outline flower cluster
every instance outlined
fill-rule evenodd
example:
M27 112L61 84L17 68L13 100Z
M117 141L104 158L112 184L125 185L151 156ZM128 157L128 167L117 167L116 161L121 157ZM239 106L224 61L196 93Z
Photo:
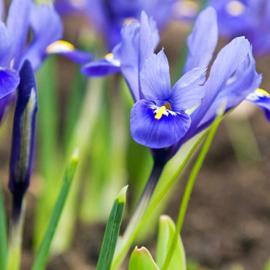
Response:
M82 68L83 73L89 76L101 76L121 72L128 84L135 102L131 115L130 123L132 136L135 141L152 149L167 149L169 158L176 152L180 145L210 125L214 119L220 106L224 105L226 113L246 99L256 104L265 110L269 109L269 97L268 92L256 91L261 82L261 76L257 73L250 43L245 37L239 37L234 39L220 51L212 65L210 65L217 44L218 36L217 16L215 10L209 7L200 14L195 22L193 30L188 39L188 54L185 66L185 73L172 87L171 84L168 60L163 50L156 54L155 49L159 41L158 31L155 22L143 12L140 20L123 27L121 34L121 40L105 58L98 61L89 63Z
M107 41L109 49L117 44L121 38L120 34L123 24L129 23L131 21L140 17L140 14L143 10L154 18L157 23L159 28L164 27L170 18L173 12L173 7L177 0L137 0L133 1L123 0L111 0L107 1L95 0L86 0L77 2L69 0L58 0L56 3L56 8L63 14L68 14L76 12L84 13L97 30Z
M227 37L232 38L237 36L242 35L246 36L252 44L255 53L259 55L264 54L270 51L270 2L267 0L210 0L209 4L216 8L218 16L218 20L221 34Z

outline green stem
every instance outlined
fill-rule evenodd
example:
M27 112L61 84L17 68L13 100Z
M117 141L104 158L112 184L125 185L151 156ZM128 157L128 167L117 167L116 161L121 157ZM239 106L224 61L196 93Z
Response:
M157 208L163 203L166 197L174 185L193 155L198 146L201 142L204 137L204 133L201 133L195 138L190 142L191 146L186 144L186 147L182 146L182 151L179 152L174 159L169 162L166 167L152 196L148 205L144 212L140 215L141 217L134 226L130 229L126 231L121 239L118 243L111 270L116 270L120 266L134 241L143 227L151 217L153 217ZM167 179L167 174L171 175ZM172 176L171 171L174 171ZM183 159L183 154L185 156Z
M1 270L5 270L6 269L7 257L7 238L6 219L6 215L4 205L4 201L3 196L2 187L0 187L0 259L0 268Z
M20 267L21 263L22 243L22 237L24 218L24 203L19 217L15 220L11 217L11 222L10 235L8 253L7 270L18 270L22 267Z
M212 125L209 130L208 135L203 145L195 164L192 170L188 180L185 188L184 193L179 210L178 218L177 220L175 233L171 243L170 248L167 254L165 261L163 265L162 270L167 270L170 264L175 247L177 243L178 236L182 229L186 215L188 206L195 183L198 175L206 157L218 128L222 120L222 116L218 116Z

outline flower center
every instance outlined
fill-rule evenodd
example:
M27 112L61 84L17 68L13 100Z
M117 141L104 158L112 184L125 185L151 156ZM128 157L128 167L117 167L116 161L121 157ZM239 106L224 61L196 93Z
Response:
M164 114L165 114L167 110L171 110L172 108L171 109L171 104L168 102L167 101L164 105L155 110L155 119L160 120Z

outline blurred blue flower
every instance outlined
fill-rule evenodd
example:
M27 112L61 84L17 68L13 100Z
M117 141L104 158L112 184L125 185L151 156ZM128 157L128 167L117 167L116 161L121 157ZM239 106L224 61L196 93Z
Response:
M84 0L80 1L64 0L56 0L56 8L63 14L68 14L76 12L84 13L99 33L101 33L106 40L108 45L108 49L112 49L121 39L121 34L120 34L123 24L127 23L131 20L140 18L140 15L143 10L155 19L159 28L164 27L168 21L172 18L173 8L177 0L135 0L131 1L127 0Z
M82 71L86 76L102 76L109 75L121 72L128 84L132 95L135 100L139 99L141 94L139 79L141 69L145 61L154 51L159 42L159 35L156 24L153 19L148 17L146 13L142 11L140 21L135 21L123 27L121 31L121 42L119 43L113 48L112 53L107 54L104 59L93 61L83 66Z
M14 95L20 80L19 72L23 63L26 59L30 61L34 71L38 68L47 55L55 53L62 54L82 64L90 60L89 54L85 54L75 50L72 45L64 41L58 40L62 37L63 31L62 23L59 16L54 9L52 5L44 4L36 4L31 0L13 0L10 5L6 22L0 20L0 106L0 119L1 119L7 106ZM4 18L3 0L0 0L0 18ZM29 42L30 33L32 37Z
M211 5L217 10L219 27L222 35L231 38L242 35L246 37L251 43L253 47L254 53L259 55L270 52L270 0L210 0L209 3Z
M20 214L24 195L29 185L31 175L33 155L34 148L37 104L37 92L33 69L32 68L30 62L26 59L20 71L20 82L18 86L18 92L15 112L14 116L11 153L10 165L9 188L13 196L13 218L18 218Z

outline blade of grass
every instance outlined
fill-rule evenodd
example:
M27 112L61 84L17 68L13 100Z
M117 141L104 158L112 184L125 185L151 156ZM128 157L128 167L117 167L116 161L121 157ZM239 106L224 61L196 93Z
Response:
M162 268L162 270L167 270L170 264L174 250L177 244L178 238L183 226L187 210L190 199L197 177L203 164L214 138L218 128L223 118L223 112L218 114L215 120L209 129L208 134L196 161L193 167L186 185L183 197L181 201L178 217L176 225L175 233L166 256L166 258Z
M121 190L116 199L112 208L108 222L106 227L104 236L97 265L97 270L109 270L112 262L113 257L115 250L117 239L118 238L121 224L124 211L124 209L126 202L126 196L127 186Z
M7 235L6 220L6 216L4 204L4 200L3 195L2 188L0 185L0 259L0 269L2 270L6 269L7 255Z
M58 225L67 198L78 163L78 153L79 152L75 151L72 156L71 160L66 169L62 186L54 208L49 225L42 241L40 247L34 260L34 264L33 265L32 270L41 270L45 269L46 263L48 259L50 247Z

